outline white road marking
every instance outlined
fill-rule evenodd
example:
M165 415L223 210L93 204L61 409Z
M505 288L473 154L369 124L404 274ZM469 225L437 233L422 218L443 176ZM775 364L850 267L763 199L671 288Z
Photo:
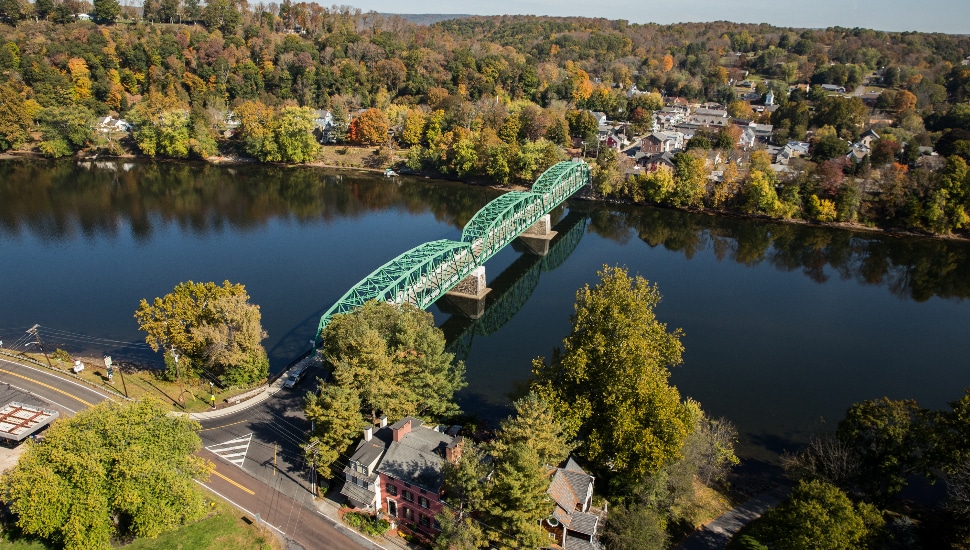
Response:
M248 435L221 443L205 447L216 455L241 468L245 460L252 439L253 433L248 434Z

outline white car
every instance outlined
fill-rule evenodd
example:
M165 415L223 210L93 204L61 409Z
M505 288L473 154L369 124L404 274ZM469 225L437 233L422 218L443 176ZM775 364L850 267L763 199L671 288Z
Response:
M305 366L297 369L289 375L284 382L283 387L286 388L294 388L301 380L306 370Z

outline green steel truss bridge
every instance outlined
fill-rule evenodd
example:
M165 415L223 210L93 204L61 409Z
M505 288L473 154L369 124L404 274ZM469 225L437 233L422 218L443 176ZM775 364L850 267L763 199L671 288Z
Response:
M490 282L493 291L488 294L483 315L475 320L459 314L453 315L440 326L449 344L447 350L455 354L456 359L467 359L476 335L487 336L497 332L509 322L529 300L538 284L541 273L552 271L561 266L577 247L586 231L588 217L587 213L572 211L553 228L558 232L550 243L548 252L544 255L524 254Z
M368 301L375 299L397 304L410 303L424 310L463 280L500 250L591 181L589 166L585 162L565 161L550 167L534 183L530 192L509 192L493 200L475 214L464 228L460 241L440 240L425 243L405 252L378 268L350 289L330 308L320 318L316 335L318 344L322 332L334 315L353 311Z

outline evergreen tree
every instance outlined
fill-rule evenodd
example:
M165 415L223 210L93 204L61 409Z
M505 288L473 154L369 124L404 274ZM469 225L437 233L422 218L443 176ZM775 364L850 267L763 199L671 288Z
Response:
M548 539L539 522L552 513L554 504L547 493L549 479L536 451L525 444L518 443L494 455L496 465L487 488L485 501L482 511L482 521L492 529L486 534L499 547L531 549L541 547Z

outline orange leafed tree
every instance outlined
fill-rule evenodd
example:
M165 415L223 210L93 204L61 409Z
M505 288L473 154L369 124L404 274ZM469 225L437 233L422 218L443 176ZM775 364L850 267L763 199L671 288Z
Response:
M665 54L662 60L662 68L663 72L668 72L672 69L673 65L673 57L669 54Z
M390 125L387 117L381 110L374 108L370 108L359 115L350 125L348 132L348 137L350 142L358 145L376 145L385 143L388 137L388 133Z

